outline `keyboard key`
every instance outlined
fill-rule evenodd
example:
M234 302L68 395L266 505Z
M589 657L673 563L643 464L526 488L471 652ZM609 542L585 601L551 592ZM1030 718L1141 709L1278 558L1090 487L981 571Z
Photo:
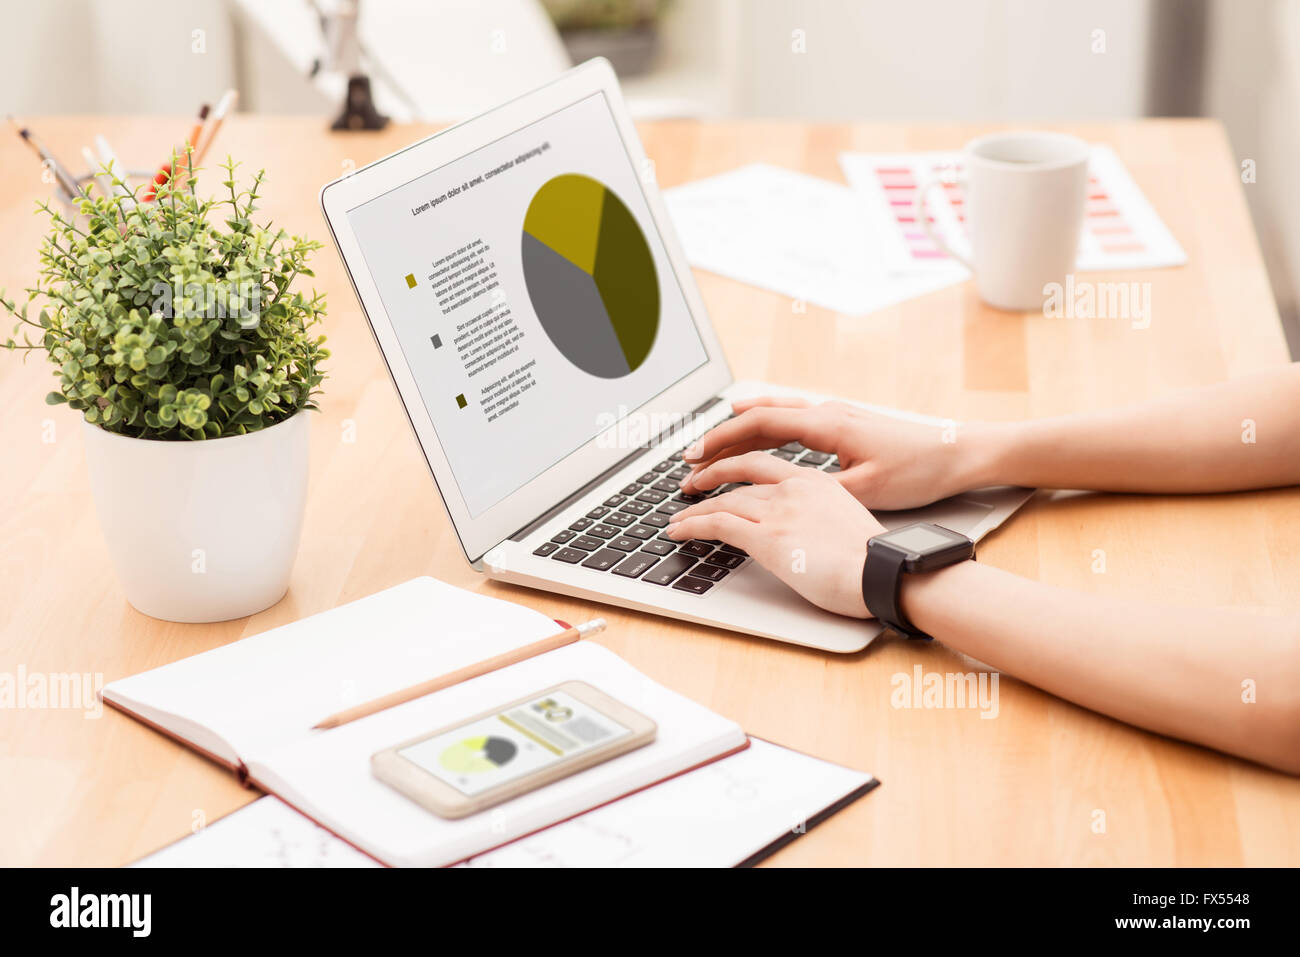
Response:
M748 557L748 553L742 549L729 544L724 543L720 546L723 551L738 555L742 557Z
M675 544L679 543L677 540L670 537L666 528L657 536L657 540L671 541Z
M608 539L614 537L619 534L619 528L605 524L597 524L588 529L588 533L593 536L604 539Z
M687 508L687 504L676 501L668 501L660 505L656 511L668 515L674 514Z
M673 493L679 491L680 486L678 481L666 478L654 483L651 487L652 489L667 493Z
M607 548L588 556L584 556L586 560L582 562L583 567L604 571L612 567L625 557L625 552Z
M637 480L637 482L643 485L650 484L657 480L659 476L653 472L648 472L642 474Z
M613 569L614 574L630 578L637 578L660 561L651 555L639 553L627 558Z
M683 456L681 451L677 451L670 456L668 461L673 462L679 462L683 460Z
M657 504L663 502L668 497L666 493L651 489L647 489L638 494L635 498L639 501L653 504Z
M797 454L806 450L806 447L796 441L791 441L782 446L780 451L784 451Z
M587 517L591 519L598 519L604 516L609 510L609 508L604 506L597 506L587 513Z
M636 483L632 483L620 489L620 494L626 497L633 495L640 491L640 484Z
M800 460L794 463L798 466L803 467L817 469L818 465L812 462Z
M638 550L643 542L639 539L627 536L620 536L609 541L608 544L611 548L626 552L632 552Z
M678 580L673 584L673 588L689 592L697 595L706 593L714 584L710 581L691 576L686 576Z
M594 551L604 546L604 541L600 538L584 535L577 538L571 542L571 547L578 548L588 552Z
M545 556L556 550L559 546L553 542L549 541L543 543L532 554L540 556Z
M660 513L647 514L641 518L641 522L645 525L651 526L657 528L665 528L668 522L668 516Z
M784 449L776 449L771 451L771 454L786 461L792 461L796 457L796 453L787 451Z
M629 537L641 540L648 540L654 537L658 531L654 528L643 525L639 525L633 528L626 529L625 534Z
M705 562L698 565L692 570L692 576L703 578L712 581L718 581L725 577L730 572L727 568L709 563Z
M659 463L653 467L653 471L660 473L666 472L670 470L675 466L672 460L666 460Z
M667 473L666 478L668 478L680 481L686 477L691 471L690 466L681 465Z
M642 581L660 585L667 585L696 563L696 559L682 555L674 554L663 559L656 566L643 576Z
M672 553L675 549L675 545L671 542L655 540L648 542L642 547L641 551L654 555L660 556Z
M674 501L688 506L699 502L703 500L703 496L694 494L681 493L674 497Z
M592 519L581 517L570 524L569 528L575 531L583 531L592 524Z
M719 550L708 556L705 560L706 563L720 566L729 569L733 569L744 563L744 559L742 556L733 554Z
M613 525L622 528L632 524L636 520L634 516L621 512L614 512L605 516L604 522L609 525Z
M566 563L573 564L581 561L587 557L587 553L578 549L565 547L560 549L551 556L554 560L558 560Z
M651 507L649 504L635 501L628 501L621 507L620 511L634 515L642 515L649 511Z
M616 507L625 501L625 495L617 494L613 495L603 502L603 505L609 507Z
M558 544L563 544L575 537L576 532L568 529L564 529L552 536L551 541Z
M815 451L809 451L798 460L800 464L808 463L819 466L825 464L830 460L831 456L827 453Z
M708 555L714 551L714 546L701 541L689 541L680 546L679 553L692 556L698 558Z
M841 467L838 463L834 463L825 467L822 471L829 473L836 473L842 471Z

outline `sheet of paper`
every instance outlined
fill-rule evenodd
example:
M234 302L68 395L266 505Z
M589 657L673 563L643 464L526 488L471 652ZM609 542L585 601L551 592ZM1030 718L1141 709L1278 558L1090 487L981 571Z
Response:
M888 269L896 274L927 275L958 281L969 277L969 272L931 240L916 215L916 191L929 180L940 182L928 192L927 208L933 227L960 255L970 256L970 237L961 182L963 156L957 150L910 153L842 153L839 161L849 183L861 198L870 227L879 244ZM1090 162L1088 197L1077 262L1080 271L1162 268L1186 264L1186 255L1112 149L1105 145L1094 145Z
M870 225L863 198L846 186L766 164L755 164L668 190L664 197L689 261L697 267L849 315L860 315L927 293L960 280L931 274L897 275L887 270L888 245Z
M871 775L832 764L758 739L747 750L476 857L459 866L482 867L580 867L669 866L728 867L740 863L789 832L802 829L808 819L872 781ZM377 867L376 862L274 797L266 797L135 863L136 867Z
M274 797L268 795L214 822L193 834L161 849L135 863L133 867L176 867L325 868L380 867L378 863Z

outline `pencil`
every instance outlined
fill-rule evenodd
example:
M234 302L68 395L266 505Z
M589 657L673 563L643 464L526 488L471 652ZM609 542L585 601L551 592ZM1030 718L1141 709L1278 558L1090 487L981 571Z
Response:
M314 725L312 729L330 729L387 709L519 662L576 642L581 638L599 633L607 626L604 618L598 618L535 642L492 657L410 687L399 690L328 716Z
M211 121L205 131L202 144L197 149L194 161L196 167L200 164L217 135L226 116L238 99L238 92L234 89L228 89L222 96L213 112Z

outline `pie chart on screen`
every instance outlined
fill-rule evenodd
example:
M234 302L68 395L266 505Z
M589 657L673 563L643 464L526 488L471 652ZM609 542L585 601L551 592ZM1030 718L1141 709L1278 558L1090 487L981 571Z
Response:
M533 196L524 219L522 239L522 264L529 297L543 328L553 344L573 365L594 376L610 379L628 375L642 365L650 353L658 331L660 303L658 278L651 250L636 219L616 194L598 180L579 174L563 174L544 183Z
M453 772L462 773L478 773L493 770L509 762L517 752L517 746L508 739L492 736L480 736L465 739L450 746L442 752L439 759L442 766Z

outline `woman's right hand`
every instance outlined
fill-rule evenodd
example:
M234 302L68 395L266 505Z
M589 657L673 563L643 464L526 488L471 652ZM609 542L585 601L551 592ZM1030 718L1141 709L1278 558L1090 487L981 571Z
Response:
M695 468L681 483L684 492L704 491L735 480L736 463L728 461L749 451L776 448L791 441L838 456L841 470L833 476L867 508L889 510L916 507L977 487L998 483L993 473L996 426L949 423L929 426L873 412L842 402L812 404L797 398L765 397L734 402L735 416L709 431L682 454L685 462Z

